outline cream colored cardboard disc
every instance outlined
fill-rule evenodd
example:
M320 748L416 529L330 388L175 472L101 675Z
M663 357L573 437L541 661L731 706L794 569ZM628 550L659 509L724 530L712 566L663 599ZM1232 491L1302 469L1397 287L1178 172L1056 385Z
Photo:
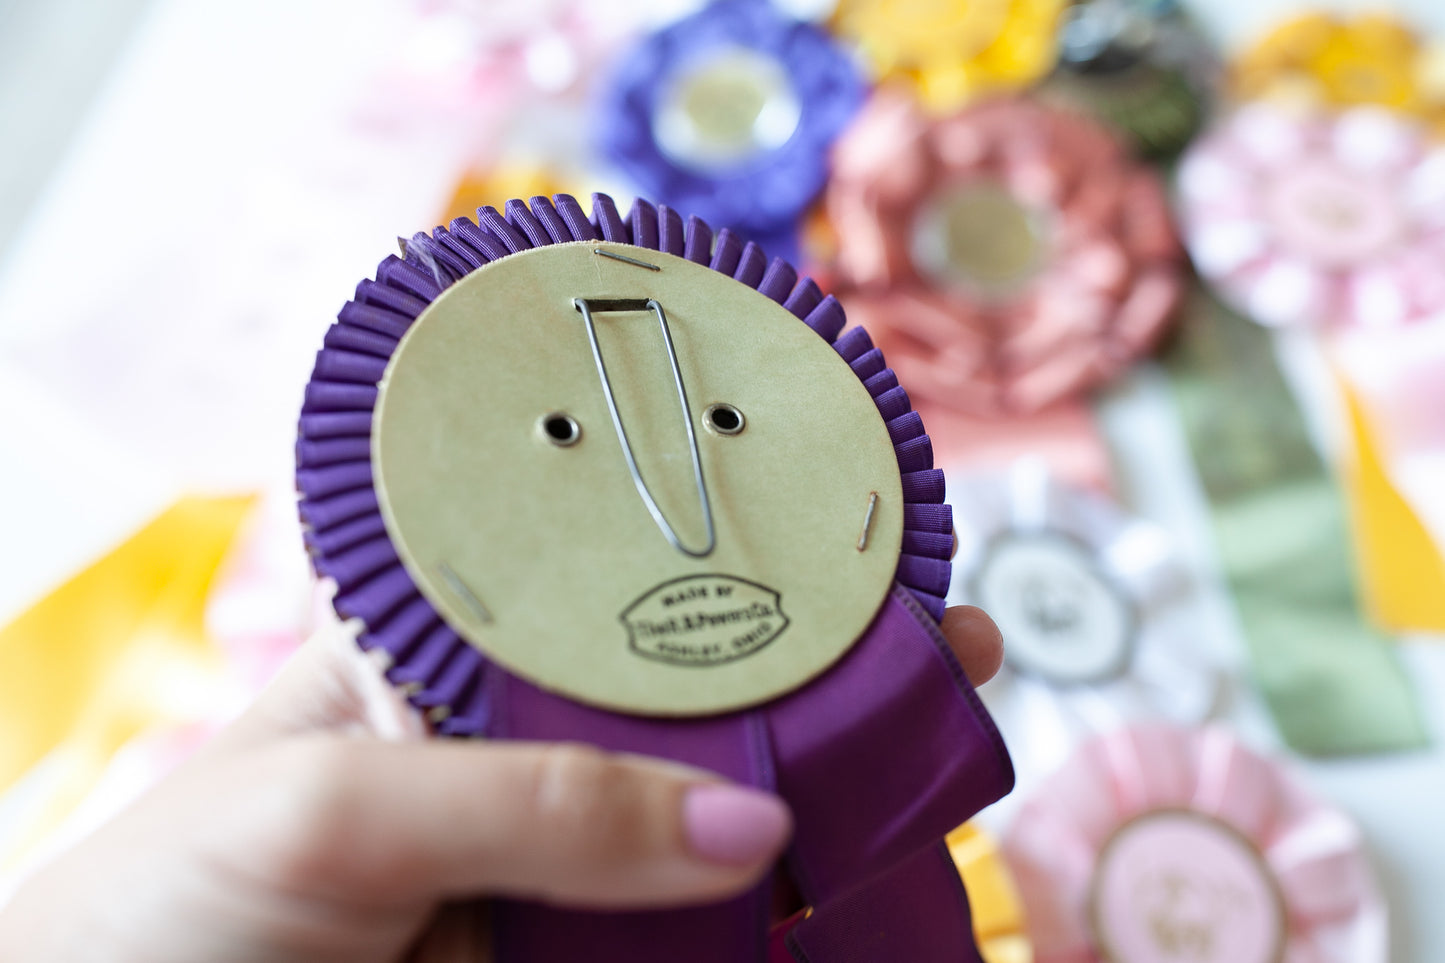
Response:
M895 452L875 403L847 365L826 342L773 300L726 276L676 256L625 245L582 241L534 249L484 266L451 287L423 312L395 352L380 385L372 442L378 497L389 534L420 591L458 633L499 664L536 684L586 703L631 713L659 715L713 714L761 703L802 685L839 659L871 623L892 583L901 545L903 500ZM615 406L655 514L638 488L612 416L579 299L587 302ZM662 326L649 300L661 307L683 383L707 497L698 496L691 444ZM716 544L707 552L707 506L712 516Z

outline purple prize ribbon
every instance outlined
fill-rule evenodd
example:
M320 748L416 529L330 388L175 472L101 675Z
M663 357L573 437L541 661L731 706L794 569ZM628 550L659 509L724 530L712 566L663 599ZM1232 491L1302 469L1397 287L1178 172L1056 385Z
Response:
M1006 749L938 629L950 574L952 516L926 433L906 394L862 328L848 330L841 306L781 259L768 260L757 245L638 199L625 219L605 195L595 195L590 219L572 196L479 209L477 223L463 217L407 242L405 258L388 257L342 309L318 357L300 419L297 476L305 540L318 573L337 580L337 614L364 620L360 646L384 653L390 681L407 687L412 704L433 714L442 735L543 740L585 740L600 747L676 759L780 794L794 811L797 831L784 861L813 913L788 936L791 953L815 963L905 958L919 962L975 959L966 897L941 844L942 835L1013 788L1013 770ZM662 720L609 712L548 693L492 663L445 624L403 568L382 521L372 481L369 439L378 382L408 325L448 286L488 262L535 246L599 239L659 250L709 266L759 291L784 307L831 344L873 396L895 446L905 495L903 548L893 590L863 637L819 678L761 707L712 717ZM517 901L498 901L492 914L499 961L765 961L771 880L740 897L709 907L630 913L582 912Z
M600 93L598 138L602 152L632 178L644 193L676 208L690 211L779 253L795 250L797 225L802 212L821 191L829 171L828 150L861 105L868 86L851 56L832 37L813 25L794 20L764 0L713 2L698 12L648 36L622 55ZM653 123L663 97L679 74L717 52L730 49L749 50L783 67L801 109L796 128L787 142L719 169L701 169L671 158L655 138Z

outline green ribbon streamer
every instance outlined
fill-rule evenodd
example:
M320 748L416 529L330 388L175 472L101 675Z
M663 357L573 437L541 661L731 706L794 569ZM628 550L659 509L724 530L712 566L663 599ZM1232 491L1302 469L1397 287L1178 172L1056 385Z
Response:
M1302 415L1276 363L1270 333L1201 294L1187 307L1178 336L1164 357L1187 438L1209 502L1218 556L1240 617L1257 682L1286 743L1307 755L1337 755L1409 749L1427 744L1426 729L1411 686L1386 639L1366 622L1357 603L1343 501L1308 435Z

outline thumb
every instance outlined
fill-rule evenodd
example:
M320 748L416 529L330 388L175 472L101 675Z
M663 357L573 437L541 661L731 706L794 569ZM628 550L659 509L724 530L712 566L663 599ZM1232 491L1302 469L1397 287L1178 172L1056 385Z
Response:
M265 745L278 739L322 731L364 734L394 741L421 740L429 733L421 716L385 678L376 662L355 644L360 622L341 623L333 618L323 622L260 693L246 711L220 732L202 751L210 757Z
M612 754L574 744L441 742L401 744L327 736L293 740L276 751L278 772L259 774L263 785L277 787L266 808L281 807L268 813L253 810L271 829L267 841L247 851L260 867L283 868L285 885L349 900L428 901L494 894L586 907L648 907L715 901L745 890L769 870L791 833L791 816L780 799L758 790L723 782L711 774L659 760Z

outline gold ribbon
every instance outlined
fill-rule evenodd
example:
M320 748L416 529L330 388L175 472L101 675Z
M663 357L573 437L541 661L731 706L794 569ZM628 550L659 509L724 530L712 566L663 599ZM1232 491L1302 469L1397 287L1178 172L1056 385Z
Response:
M549 196L570 190L563 179L549 170L523 164L504 164L489 168L476 168L465 173L458 182L444 208L440 223L447 226L454 218L463 217L475 220L477 208L498 203L498 198L528 198L540 195Z
M1377 105L1419 116L1438 134L1445 133L1445 74L1440 47L1425 45L1409 26L1386 13L1371 12L1348 17L1332 13L1312 12L1283 21L1237 58L1231 67L1232 86L1241 99L1266 97L1311 107L1332 106Z
M975 936L985 963L1032 963L1033 955L1021 902L1010 872L994 840L967 822L947 835L946 844L963 880L968 893Z
M0 863L9 863L62 821L93 786L108 761L121 746L155 723L194 716L223 678L222 656L207 640L203 623L208 590L254 501L253 497L183 498L118 547L64 584L0 631L0 791L14 788L23 775L27 801L7 847L0 848Z
M1336 376L1348 415L1348 426L1355 458L1340 472L1349 504L1361 592L1366 607L1375 623L1391 631L1445 631L1445 557L1408 502L1391 480L1379 435L1358 392L1341 376Z
M876 79L910 83L928 108L944 113L982 95L1028 86L1053 68L1057 53L1056 28L1065 0L840 0L832 21L835 31L857 42Z

